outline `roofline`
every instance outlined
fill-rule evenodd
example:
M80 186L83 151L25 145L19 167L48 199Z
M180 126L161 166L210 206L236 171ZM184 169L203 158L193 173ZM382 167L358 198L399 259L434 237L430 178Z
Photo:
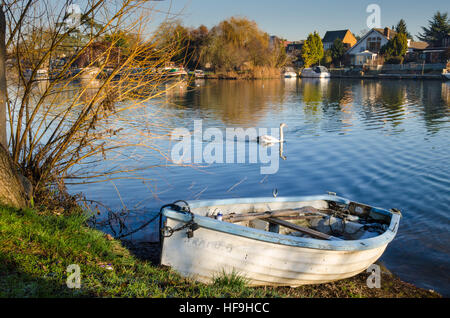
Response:
M346 31L346 32L350 31L351 33L350 29L344 29L340 30L326 31L325 36L326 34L326 33L331 32L341 32Z
M380 34L387 39L387 37L383 34L379 32L379 31L375 29L377 28L373 28L365 35L351 48L346 52L346 54L350 54L350 51L366 38L373 32L371 31L374 31Z
M325 39L325 38L327 34L327 33L332 32L345 32L343 31L347 32L345 33L350 32L355 38L354 34L349 30L351 29L345 29L341 30L327 31L326 32L322 40ZM342 38L341 40L343 40ZM329 43L331 43L330 41Z

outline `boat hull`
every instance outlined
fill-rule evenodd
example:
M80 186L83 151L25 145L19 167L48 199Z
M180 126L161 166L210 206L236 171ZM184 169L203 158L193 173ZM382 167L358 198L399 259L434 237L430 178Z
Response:
M205 283L211 283L215 278L223 273L229 274L234 273L246 278L249 286L288 286L295 287L303 285L326 283L352 277L364 271L379 259L397 231L398 223L390 226L391 236L360 248L360 241L346 247L345 242L325 242L320 240L291 237L248 228L220 221L225 228L214 224L215 220L205 220L200 216L196 216L195 220L200 226L192 238L188 238L185 231L176 232L169 238L164 238L162 253L161 264L169 266L184 276ZM186 223L174 217L174 212L162 213L166 218L166 226L177 228ZM317 208L322 208L325 201L317 200L306 202L296 202L297 206L313 206Z
M222 273L235 273L246 278L249 286L288 286L295 287L303 285L324 283L352 277L364 271L375 262L376 262L386 249L387 245L372 250L351 252L345 251L327 251L296 247L296 248L270 243L262 242L206 229L199 229L193 238L188 239L183 231L176 233L171 239L164 243L163 252L161 263L172 268L182 275L204 283L211 283L213 279ZM169 225L176 226L175 222L169 222Z
M328 73L321 73L319 74L307 74L303 75L302 73L301 78L329 78L332 76Z
M326 69L322 67L324 69L322 69L318 72L310 68L305 69L301 72L300 77L303 78L330 78L331 76L331 74Z
M297 74L294 72L286 72L283 74L284 78L290 78L288 79L293 78L297 78Z

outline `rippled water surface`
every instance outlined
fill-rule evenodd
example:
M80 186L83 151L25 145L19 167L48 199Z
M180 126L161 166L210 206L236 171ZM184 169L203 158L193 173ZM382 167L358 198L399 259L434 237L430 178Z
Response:
M150 182L137 179L117 181L111 183L72 187L73 192L83 191L88 198L101 201L114 208L121 208L122 202L129 207L140 206L136 222L148 219L161 205L179 199L198 199L271 196L273 189L277 189L280 196L312 195L332 191L343 197L371 205L402 210L404 218L395 241L390 244L382 259L389 269L406 281L450 295L450 241L449 228L450 188L450 84L437 81L372 81L331 79L327 80L219 81L197 82L194 89L181 88L166 96L166 103L149 103L148 107L157 110L169 119L172 126L193 128L193 120L203 119L203 128L216 127L225 132L225 127L243 127L277 128L282 122L287 124L284 149L285 160L280 160L278 173L268 176L260 175L260 164L214 164L201 167L163 167L140 171L139 176L154 180ZM165 163L154 156L143 154L137 151L126 160L138 167L150 163ZM153 227L137 238L151 239L156 237ZM161 140L161 146L170 149L169 140ZM248 145L253 141L237 141Z

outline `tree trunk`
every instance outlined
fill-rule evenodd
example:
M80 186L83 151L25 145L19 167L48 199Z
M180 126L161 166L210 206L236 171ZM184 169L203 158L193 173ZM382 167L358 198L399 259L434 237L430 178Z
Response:
M0 144L7 148L6 123L6 88L7 88L5 71L6 51L5 43L6 25L5 16L3 11L3 7L4 6L0 5Z
M8 151L0 144L0 204L20 208L26 207L28 201L27 197L30 196L32 190L28 180L18 172L11 159Z
M0 5L0 204L20 208L26 207L28 201L32 194L32 187L29 181L19 173L12 160L8 150L6 128L6 90L7 88L5 66L6 58L5 35L6 37L6 25L5 16L2 5Z

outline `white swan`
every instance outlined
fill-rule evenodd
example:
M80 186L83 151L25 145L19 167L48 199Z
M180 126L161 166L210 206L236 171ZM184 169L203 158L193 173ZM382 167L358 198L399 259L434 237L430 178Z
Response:
M280 124L280 139L278 139L272 136L266 135L261 136L257 137L257 142L261 144L268 144L283 143L284 141L284 130L283 132L284 127L288 127L287 126L285 123L281 123L283 124Z

